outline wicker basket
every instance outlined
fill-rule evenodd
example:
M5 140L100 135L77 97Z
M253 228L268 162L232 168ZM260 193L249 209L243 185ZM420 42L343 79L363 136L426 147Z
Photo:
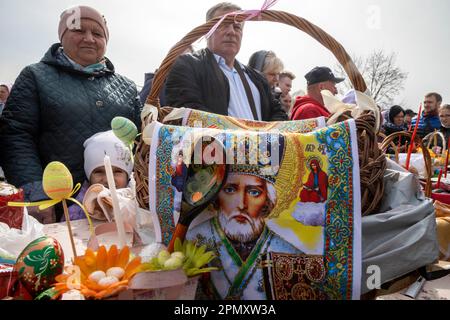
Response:
M378 148L375 132L375 120L373 116L367 115L357 121L359 141L358 141L360 160L361 177L362 209L363 214L369 214L375 212L381 200L384 188L383 183L383 176L386 164L385 158ZM362 76L346 51L336 40L320 28L301 17L285 12L280 11L266 10L257 17L250 20L255 21L267 21L283 23L294 27L308 34L333 53L348 75L355 89L364 92L367 88ZM160 108L158 96L167 76L177 57L183 53L188 46L209 32L212 27L221 19L217 17L191 31L172 48L162 63L155 76L150 94L147 99L146 103L158 107L158 120L162 122L164 118L173 108L167 107ZM149 146L140 140L137 147L135 161L136 192L139 205L143 208L148 208L149 199L148 180ZM240 14L227 17L224 22L230 22L234 21L242 22L249 14ZM146 117L142 123L143 128L152 120Z
M418 136L416 136L414 142L415 144L420 146L422 150L424 159L426 172L425 181L425 186L424 188L426 197L431 197L432 191L432 185L431 181L432 173L432 164L431 157L428 150L424 145L421 138ZM381 146L381 150L386 150L391 145L395 153L395 160L398 164L399 161L397 147L393 141L398 138L405 137L411 140L413 135L409 132L396 132L386 137Z
M195 300L195 296L200 276L188 278L182 269L178 269L176 270L169 270L149 272L137 272L130 280L127 288L118 294L104 300Z
M430 133L423 138L423 141L428 141L426 145L429 150L433 144L433 146L437 146L437 140L439 137L442 143L442 149L440 153L440 154L445 155L448 147L446 144L447 144L445 137L443 133L439 131L435 131Z

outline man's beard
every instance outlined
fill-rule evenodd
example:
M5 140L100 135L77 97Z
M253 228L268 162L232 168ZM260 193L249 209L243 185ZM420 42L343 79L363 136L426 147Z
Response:
M438 117L439 113L439 108L433 108L435 109L431 109L427 111L426 108L423 113L424 113L424 116L428 116L437 115Z
M248 242L253 241L259 237L262 232L265 225L264 218L251 218L248 214L244 213L234 213L228 217L223 213L219 211L219 222L221 227L225 234L230 240L244 243ZM234 218L238 216L243 216L247 220L243 223L238 222Z

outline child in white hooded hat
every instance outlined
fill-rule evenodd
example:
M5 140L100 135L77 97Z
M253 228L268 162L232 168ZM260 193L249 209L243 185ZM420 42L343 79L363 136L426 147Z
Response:
M111 130L110 131L102 132L96 134L87 139L84 143L84 168L87 179L76 198L81 202L85 195L87 189L94 184L101 184L108 189L108 184L104 164L104 158L106 154L110 157L116 188L118 189L127 188L133 168L132 154L130 150L122 141L117 138ZM77 206L71 206L69 209L69 215L71 220L76 220L86 218L84 212Z

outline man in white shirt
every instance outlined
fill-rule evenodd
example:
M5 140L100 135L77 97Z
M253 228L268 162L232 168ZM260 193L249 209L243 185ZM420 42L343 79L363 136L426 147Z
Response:
M287 120L287 115L282 109L279 101L273 97L267 81L262 75L238 62L235 58L240 50L244 23L236 23L222 22L221 24L208 40L207 48L198 51L191 55L180 56L169 74L166 87L167 104L174 107L185 107L244 119L268 121L278 121ZM223 2L216 5L207 11L206 20L222 16L228 13L240 10L238 6L227 2Z

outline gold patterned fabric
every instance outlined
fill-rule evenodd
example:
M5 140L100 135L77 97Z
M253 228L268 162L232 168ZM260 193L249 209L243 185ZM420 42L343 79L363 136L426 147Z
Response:
M325 281L326 272L323 260L323 256L290 254L273 252L269 252L263 258L261 264L263 270L264 284L268 299L273 300L326 300L327 296L324 292L318 289L318 286Z

